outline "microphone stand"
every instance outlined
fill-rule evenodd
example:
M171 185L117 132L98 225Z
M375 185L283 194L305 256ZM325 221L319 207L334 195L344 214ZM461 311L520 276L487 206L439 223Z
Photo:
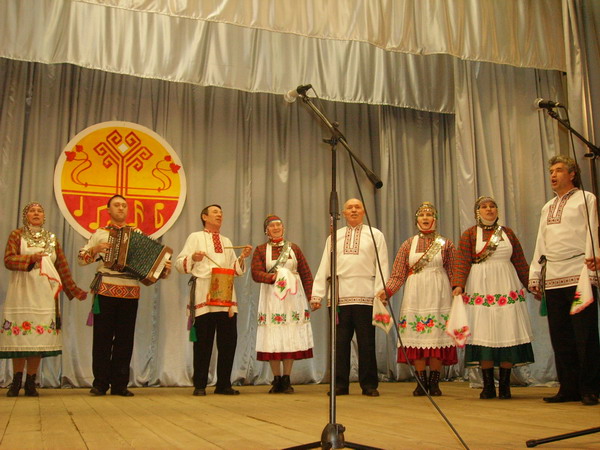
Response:
M597 177L595 165L593 160L600 157L600 149L581 135L580 133L573 129L568 121L561 118L555 110L551 109L547 109L547 114L564 126L568 131L574 135L590 149L590 152L584 154L585 157L590 159L590 169L592 180L592 189L594 194L598 199ZM529 448L542 444L586 435L600 432L600 427L591 428L583 430L549 437L540 439L534 439L526 441L526 446ZM597 207L596 215L600 215Z
M563 119L559 116L557 112L552 109L548 109L547 112L550 117L556 120L565 127L568 131L574 135L583 143L589 148L590 152L584 154L584 157L588 158L591 160L598 158L600 158L600 148L582 136L579 132L572 128L568 120ZM590 164L592 179L592 189L595 196L598 197L598 193L597 176L594 163Z
M330 225L330 277L330 299L331 303L330 310L330 364L329 421L323 430L321 436L321 440L310 443L287 448L296 450L317 448L330 449L348 448L372 450L381 450L377 448L345 441L343 432L347 429L341 424L336 423L336 385L335 381L336 367L336 344L337 340L336 327L337 310L339 297L337 278L337 227L339 203L336 187L337 167L336 161L337 157L336 148L338 142L344 146L351 158L358 163L374 186L380 189L384 183L369 169L364 164L351 150L344 136L337 128L338 124L332 124L327 118L314 104L305 92L299 93L301 98L319 118L330 131L333 136L329 139L322 139L331 146L332 167L331 176L331 189L329 205Z

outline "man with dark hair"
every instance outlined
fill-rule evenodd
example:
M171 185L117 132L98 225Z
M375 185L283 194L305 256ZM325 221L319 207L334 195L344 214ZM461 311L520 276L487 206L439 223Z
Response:
M556 195L542 209L535 251L530 269L529 290L539 298L544 295L547 308L551 342L555 353L555 361L560 388L555 396L543 398L548 403L560 403L580 400L585 405L597 405L600 388L600 347L598 329L598 309L595 291L593 302L582 310L573 314L572 307L581 275L588 275L583 272L586 259L592 257L592 247L598 252L598 229L596 196L580 189L579 169L573 159L559 154L549 160L549 169L551 185ZM597 285L597 278L594 274L590 279Z
M245 260L250 254L253 248L249 245L244 247L238 259L235 254L230 240L220 234L223 215L220 205L212 204L202 209L201 216L204 230L192 233L188 238L182 250L176 259L175 266L180 273L193 275L190 281L191 286L189 310L191 331L190 338L193 342L194 387L193 396L206 396L206 389L215 333L217 338L218 359L217 366L217 378L215 394L236 395L240 392L231 387L231 374L237 341L237 303L234 289L232 293L231 306L224 306L207 303L207 296L211 288L211 279L214 268L233 269L236 276L245 273Z
M104 396L110 387L111 394L129 397L135 395L126 388L129 382L130 364L133 349L135 326L140 290L139 281L132 275L112 270L105 266L104 255L110 247L109 241L110 231L127 226L128 205L126 199L120 195L115 195L108 200L107 207L111 222L105 227L99 228L90 238L87 244L79 251L78 259L79 265L86 265L98 261L99 265L91 289L95 295L93 311L93 335L92 368L94 376L93 386L89 393L95 396ZM167 261L160 278L166 278L170 272L171 262Z

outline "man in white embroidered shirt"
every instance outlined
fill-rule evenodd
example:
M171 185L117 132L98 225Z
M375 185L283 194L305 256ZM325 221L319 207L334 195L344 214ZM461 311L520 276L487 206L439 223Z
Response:
M598 330L598 309L595 294L593 302L582 310L573 314L572 306L586 257L592 256L592 242L589 235L592 229L596 248L598 228L596 198L592 193L581 191L579 169L574 160L566 156L559 155L549 159L550 181L556 197L548 202L542 209L535 251L530 269L529 290L539 298L545 293L551 342L555 355L556 368L560 387L557 395L542 399L550 404L582 400L583 405L597 405L600 388L600 348ZM592 283L597 284L596 276L591 276Z
M233 269L235 275L242 275L246 271L245 260L252 251L252 247L248 245L243 248L240 257L236 257L231 241L220 233L224 213L219 205L213 204L204 208L200 214L204 230L191 233L175 262L175 267L181 274L192 274L189 310L190 325L193 329L193 368L194 396L205 396L213 345L216 336L218 354L217 363L217 379L214 394L231 395L238 395L239 391L231 387L231 375L237 341L237 301L234 289L232 293L232 304L228 306L211 304L207 301L207 295L211 289L211 275L214 268Z
M357 199L350 199L344 205L343 213L348 226L337 230L337 271L339 304L336 349L336 395L348 395L351 355L351 341L356 331L358 347L358 376L363 395L379 397L376 355L375 350L375 328L372 324L373 298L379 290L383 289L385 282L381 277L377 263L376 250L379 256L383 276L387 277L389 273L387 248L383 234L378 229L372 228L375 244L368 226L363 225L364 209L362 202ZM323 299L328 293L328 279L330 275L330 236L327 241L320 265L314 281L311 305L314 309L319 308Z

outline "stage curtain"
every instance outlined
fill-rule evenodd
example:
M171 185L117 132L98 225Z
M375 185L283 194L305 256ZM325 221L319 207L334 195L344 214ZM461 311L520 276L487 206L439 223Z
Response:
M178 0L174 2L142 1L81 1L23 0L16 2L3 0L0 4L0 57L47 63L68 63L115 73L256 92L281 94L301 84L312 83L321 98L338 101L390 105L437 112L455 112L452 63L454 58L552 70L565 70L561 6L560 0L538 0L497 2L493 0L418 0L367 2L361 0L325 1L258 0L241 2L233 0L203 2Z
M178 222L161 238L178 252L191 232L201 229L200 211L207 203L221 203L225 215L223 231L236 245L264 243L263 220L268 213L276 213L285 220L287 237L302 248L314 274L318 267L328 230L331 150L321 139L330 137L303 102L288 105L277 95L251 93L120 75L63 64L48 65L0 59L0 122L1 194L5 211L0 220L0 236L7 238L11 230L20 225L20 209L30 200L42 201L47 210L47 227L58 235L79 285L87 289L95 268L76 266L76 253L85 241L62 218L52 192L54 164L69 139L88 126L108 120L131 121L149 127L165 138L180 155L188 182L188 199ZM383 179L384 187L377 192L359 171L359 180L373 225L384 231L391 262L402 241L415 233L414 210L424 200L432 201L440 210L440 231L456 243L463 229L473 224L472 206L477 194L495 195L500 204L502 222L514 229L528 254L532 254L540 208L550 194L546 181L544 161L558 150L556 127L529 105L529 98L558 92L561 87L561 74L482 63L474 72L464 68L460 78L471 88L456 95L472 116L443 114L386 106L325 102L321 105L331 120L338 121L353 151ZM191 385L191 345L187 338L185 310L188 294L187 277L174 272L169 279L143 289L138 316L131 382L136 386L151 385ZM41 379L43 386L89 386L91 382L91 329L84 324L92 303L63 300L64 350L62 357L43 361ZM240 302L238 322L239 338L232 380L238 383L267 383L271 376L269 366L256 360L254 349L258 287L247 274L235 281ZM328 319L325 309L312 314L316 358L296 363L292 378L296 384L326 381L328 360ZM544 383L553 380L551 352L543 320L536 316L536 303L530 299L538 362L529 368L525 379L531 383ZM381 380L403 380L409 376L406 367L395 364L396 344L394 337L377 330L377 350ZM338 145L338 190L341 203L358 194L346 151ZM481 113L490 106L473 98L488 98L499 104L494 115ZM10 273L0 270L0 298L4 297ZM458 365L447 373L451 376L466 375ZM3 380L8 381L10 366L3 361ZM400 307L401 291L393 302L396 313Z
M532 255L541 206L551 197L545 164L549 156L568 151L569 140L557 123L532 107L533 99L541 97L568 104L574 126L592 140L600 125L592 113L598 109L598 3L583 0L505 1L450 0L360 1L194 1L108 0L102 1L0 0L0 192L5 210L0 219L0 240L20 225L20 209L33 198L46 205L48 227L60 237L78 283L86 288L94 269L77 267L74 258L84 241L62 218L52 194L53 166L66 143L85 127L107 120L132 121L151 128L166 139L180 155L188 178L188 201L179 220L162 239L178 252L188 234L201 228L200 211L207 203L221 203L225 213L224 233L236 244L262 244L264 215L276 212L285 219L288 238L300 245L315 273L327 234L331 150L321 139L331 137L302 103L284 104L280 94L300 84L312 83L328 116L339 123L354 151L383 178L384 188L376 192L361 175L360 181L373 224L386 234L391 263L400 244L414 233L414 209L425 199L439 206L441 232L457 242L462 230L473 224L473 202L478 195L492 195L499 201L501 221L516 232L528 257ZM184 311L188 292L187 278L174 273L170 279L142 291L131 380L134 385L190 385L191 376L191 345L187 340ZM84 325L91 303L64 300L64 356L44 361L40 378L44 386L88 386L91 382L91 329ZM270 377L269 368L254 359L258 288L247 274L235 282L240 297L239 338L233 376L236 383L266 383ZM528 299L535 335L536 364L515 372L526 384L551 383L555 375L545 320L537 315L537 302ZM295 364L294 383L325 381L327 374L327 318L324 310L314 313L315 358ZM396 340L377 331L380 379L407 379L406 367L395 364ZM338 148L338 189L341 201L358 195L346 154ZM0 271L0 303L5 295L9 273ZM451 376L467 376L459 364L446 373ZM0 381L8 379L9 365L1 362ZM401 291L392 305L398 311Z

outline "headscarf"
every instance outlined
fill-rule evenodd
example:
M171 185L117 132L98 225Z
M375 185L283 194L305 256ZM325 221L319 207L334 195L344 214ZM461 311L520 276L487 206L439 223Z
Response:
M22 221L24 226L26 227L30 227L30 224L27 215L29 211L30 208L34 206L39 206L42 210L43 213L44 211L44 220L42 224L42 227L45 222L45 212L43 207L41 203L34 201L27 204L26 204L22 211Z
M437 224L438 215L435 206L430 202L425 201L418 208L415 213L415 224L419 230L421 232L426 234L430 233L435 232ZM432 212L434 217L434 221L431 227L427 230L422 230L417 220L420 213L425 212L423 211L428 211Z
M22 231L23 231L22 238L31 246L42 247L46 253L52 253L56 244L56 236L43 228L45 221L45 212L43 206L38 202L34 201L29 203L23 208L22 215L23 224ZM41 226L32 226L29 221L27 214L32 206L39 206L44 214L44 219Z
M275 215L271 214L266 217L266 218L264 222L264 233L269 237L270 241L275 242L281 242L283 239L283 235L281 238L275 239L275 240L270 237L267 232L267 228L270 223L278 221L282 223L283 226L283 222L280 217L279 217Z
M481 196L475 201L474 211L476 220L478 225L482 227L487 229L495 227L498 221L498 216L494 222L490 222L482 219L479 213L479 209L481 204L485 202L491 202L498 208L497 202L491 197L487 196Z

